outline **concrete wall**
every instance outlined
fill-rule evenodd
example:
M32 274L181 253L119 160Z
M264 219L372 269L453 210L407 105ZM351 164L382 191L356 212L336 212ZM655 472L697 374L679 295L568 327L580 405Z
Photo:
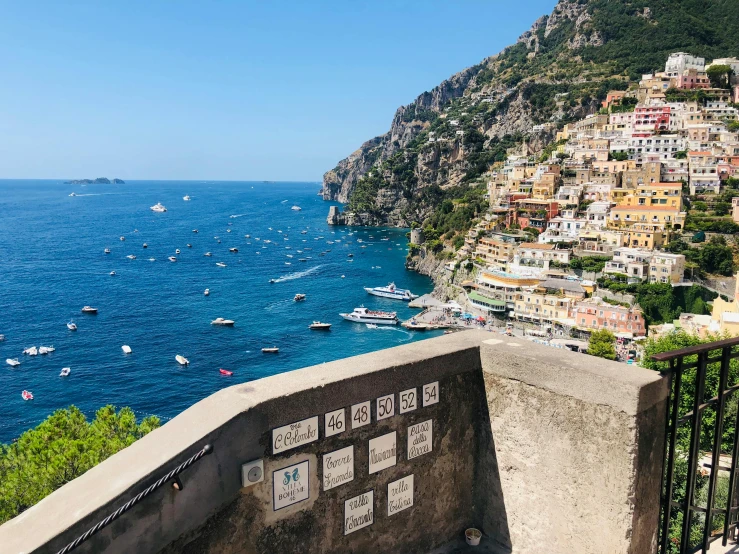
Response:
M648 552L657 526L660 463L666 385L656 373L512 339L500 340L490 333L470 331L296 371L222 390L189 409L159 429L56 492L0 528L1 552L55 552L209 442L215 450L181 475L184 491L164 486L74 552L136 553L388 552L421 553L458 540L466 527L477 526L485 532L484 543L498 552ZM281 510L273 511L272 472L307 459L310 469L310 498ZM439 380L440 402L401 414L376 422L376 398L403 391ZM319 415L319 440L273 455L271 429ZM322 455L352 445L354 449L354 480L329 490L322 488ZM370 400L373 416L370 424L329 437L324 436L324 413L348 407ZM374 489L374 524L344 536L344 500ZM368 474L368 441L393 431L397 432L397 465ZM414 474L414 506L391 516L387 516L387 483ZM433 419L432 451L409 461L406 446L408 426ZM241 464L259 458L265 461L265 481L242 489Z

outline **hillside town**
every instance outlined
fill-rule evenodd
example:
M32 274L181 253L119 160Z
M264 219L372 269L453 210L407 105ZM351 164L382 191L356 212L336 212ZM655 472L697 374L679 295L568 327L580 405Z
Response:
M541 156L522 148L486 173L488 211L480 216L446 267L449 273L466 266L471 277L460 284L466 290L468 303L487 314L511 321L538 325L550 336L586 338L595 331L609 330L622 343L680 328L701 336L739 335L739 287L726 280L697 314L686 311L673 320L650 325L635 295L625 293L641 283L669 285L674 289L691 286L713 273L731 277L735 269L731 257L718 270L699 260L700 250L710 245L726 249L733 243L739 219L739 62L735 57L710 61L680 51L669 56L663 71L643 76L637 86L609 92L599 111L569 124L544 123L533 128L531 133L550 133L554 140ZM423 242L423 228L411 234L411 242Z

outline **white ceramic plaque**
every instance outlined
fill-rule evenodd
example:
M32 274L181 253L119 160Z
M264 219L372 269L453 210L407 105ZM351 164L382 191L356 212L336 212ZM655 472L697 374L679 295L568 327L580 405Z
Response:
M325 432L324 436L327 437L341 433L346 430L345 415L345 409L341 408L332 412L326 413L324 417L325 423Z
M353 430L368 424L371 422L371 406L370 400L362 403L356 404L351 406L351 426Z
M423 404L422 402L423 407L435 404L439 402L439 396L440 394L438 381L423 386L422 398Z
M397 455L396 433L395 431L373 439L369 440L369 474L372 474L392 466L396 465Z
M373 489L345 501L344 522L344 536L373 524L374 520L373 493Z
M379 421L391 417L395 415L395 409L394 394L390 394L390 395L379 397L376 402L377 406L377 415L376 420Z
M279 469L273 472L273 510L275 511L308 499L310 494L309 481L309 461L306 461Z
M348 447L329 453L323 455L323 490L325 491L347 483L354 479L354 446L348 446Z
M408 432L407 459L410 460L417 457L432 451L432 420L428 420L409 427Z
M388 516L392 515L413 506L414 494L414 476L412 474L403 478L388 484Z
M318 440L318 415L310 418L281 427L272 430L272 450L273 454L283 452Z
M401 414L409 412L415 410L417 407L417 390L418 389L414 388L403 391L399 394L399 413Z

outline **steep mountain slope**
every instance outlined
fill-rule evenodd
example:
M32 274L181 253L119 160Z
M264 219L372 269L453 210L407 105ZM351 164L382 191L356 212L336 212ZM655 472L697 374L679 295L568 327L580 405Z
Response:
M670 52L686 51L709 58L739 55L739 3L735 0L560 0L551 15L540 18L513 46L457 74L396 111L389 132L368 141L324 176L324 198L349 202L350 210L363 214L359 221L371 224L407 225L436 213L446 200L463 198L476 210L482 192L478 178L497 161L503 161L512 148L536 153L553 139L550 128L532 130L536 124L549 123L560 125L595 111L609 89L624 89L643 73L662 69Z

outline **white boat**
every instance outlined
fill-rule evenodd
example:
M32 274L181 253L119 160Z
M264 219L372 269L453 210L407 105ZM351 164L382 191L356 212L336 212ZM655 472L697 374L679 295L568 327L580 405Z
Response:
M148 248L148 244L147 243L143 243L142 247L145 249Z
M174 256L169 256L168 259L170 262L176 262L177 260L178 259Z
M212 253L210 252L206 252L204 255L204 256L209 257L213 256L212 255Z
M179 254L181 253L180 249L176 249L176 254L180 255Z
M78 195L74 192L71 193L67 196L71 197L75 197Z
M305 294L299 293L294 296L294 301L296 301L296 302L305 300L306 296Z
M98 309L90 306L84 306L80 312L88 314L92 315L96 315L98 313Z
M76 331L77 329L77 325L72 321L71 321L66 324L67 328L71 331Z
M309 329L314 330L329 330L332 324L328 323L324 323L319 321L314 321L313 323L309 325Z
M389 325L396 325L398 321L396 312L373 311L362 306L358 308L355 308L352 313L340 313L339 315L346 320L349 321L361 323L369 323Z
M410 290L397 288L394 283L390 283L387 287L373 287L375 288L364 287L364 290L369 294L381 297L407 301L417 298Z
M5 340L5 336L4 334L0 334L0 342L4 341Z
M191 199L191 197L189 195L185 195L183 198L184 201L190 201Z
M9 358L5 360L7 364L13 367L16 367L20 365L20 363L17 358L15 359L11 359Z
M116 274L116 272L114 271L112 271L108 274L111 276L115 276Z
M122 345L122 350L125 354L129 354L132 353L132 350L130 346L128 345Z
M236 323L235 322L234 320L225 319L220 317L218 318L217 318L210 323L213 325L228 326L232 326Z
M121 236L120 239L120 241L125 241L125 237L123 236Z
M226 264L222 262L218 262L215 264L219 267L226 267Z
M38 349L38 353L42 355L48 354L54 352L55 350L56 349L52 346L47 347L45 346L40 346Z
M147 260L151 262L157 261L156 260L156 259L152 257Z
M296 205L295 205L291 207L291 210L295 211L299 211L303 209Z
M178 354L175 357L176 360L180 365L185 366L189 364L189 360L183 356Z
M205 297L210 295L210 292L208 288L206 288L204 292Z
M31 356L35 356L39 354L37 347L33 346L32 347L26 348L23 352L23 354L26 354Z
M112 251L108 248L105 248L104 253L106 254L110 254L111 252Z
M153 206L150 207L151 210L160 213L165 212L168 210L160 203L158 203Z
M238 253L238 248L234 247L230 248L229 247L229 251L233 253Z
M262 353L277 353L279 352L279 348L277 347L270 347L266 348L263 348L261 349Z
M65 368L62 368L60 373L60 377L64 377L68 376L71 372L71 368L67 367L63 367Z
M192 244L188 243L187 244L186 246L189 248L192 248Z
M131 254L131 255L126 256L127 258L131 260L135 260L136 258L136 256Z

